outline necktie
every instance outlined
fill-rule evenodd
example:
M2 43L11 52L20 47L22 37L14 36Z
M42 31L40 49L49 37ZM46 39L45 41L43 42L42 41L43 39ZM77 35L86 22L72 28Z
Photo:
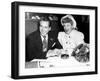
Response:
M47 45L46 36L43 36L43 52L46 52L47 50Z

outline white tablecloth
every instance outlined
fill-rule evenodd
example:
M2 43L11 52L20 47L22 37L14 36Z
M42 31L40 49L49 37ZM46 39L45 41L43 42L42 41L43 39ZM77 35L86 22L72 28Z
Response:
M31 62L37 61L38 64L37 64L39 68L43 68L54 67L80 67L89 66L90 65L89 62L84 63L80 62L77 61L74 57L70 56L70 57L66 59L62 59L59 57L50 57L47 59L40 59L42 60L38 59L35 59Z

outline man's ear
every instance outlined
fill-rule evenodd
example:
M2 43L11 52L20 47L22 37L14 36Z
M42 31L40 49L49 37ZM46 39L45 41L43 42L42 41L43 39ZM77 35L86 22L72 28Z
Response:
M49 27L49 31L51 31L51 27Z

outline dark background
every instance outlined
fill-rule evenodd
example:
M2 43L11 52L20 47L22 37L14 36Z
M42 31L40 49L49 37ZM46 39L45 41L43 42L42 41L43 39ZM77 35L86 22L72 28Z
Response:
M49 13L51 14L45 13L39 13L29 12L25 12L25 33L26 37L32 32L36 31L38 27L38 25L39 19L34 19L34 17L39 16L40 18L45 17L52 17L53 20L51 22L51 32L55 32L53 33L58 34L59 31L64 31L60 21L62 19L60 18L64 16L68 14L55 14L51 13L53 14ZM86 43L89 43L89 35L90 37L89 32L89 26L90 28L89 23L90 23L89 20L90 20L89 17L90 19L89 15L83 15L71 14L74 18L76 20L78 31L82 32L84 34L84 38L86 39L84 39Z

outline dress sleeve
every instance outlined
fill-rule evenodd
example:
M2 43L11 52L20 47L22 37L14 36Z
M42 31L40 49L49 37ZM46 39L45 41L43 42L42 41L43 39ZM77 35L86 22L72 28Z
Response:
M84 43L84 34L82 32L78 32L80 33L77 33L77 37L76 42L77 45Z

